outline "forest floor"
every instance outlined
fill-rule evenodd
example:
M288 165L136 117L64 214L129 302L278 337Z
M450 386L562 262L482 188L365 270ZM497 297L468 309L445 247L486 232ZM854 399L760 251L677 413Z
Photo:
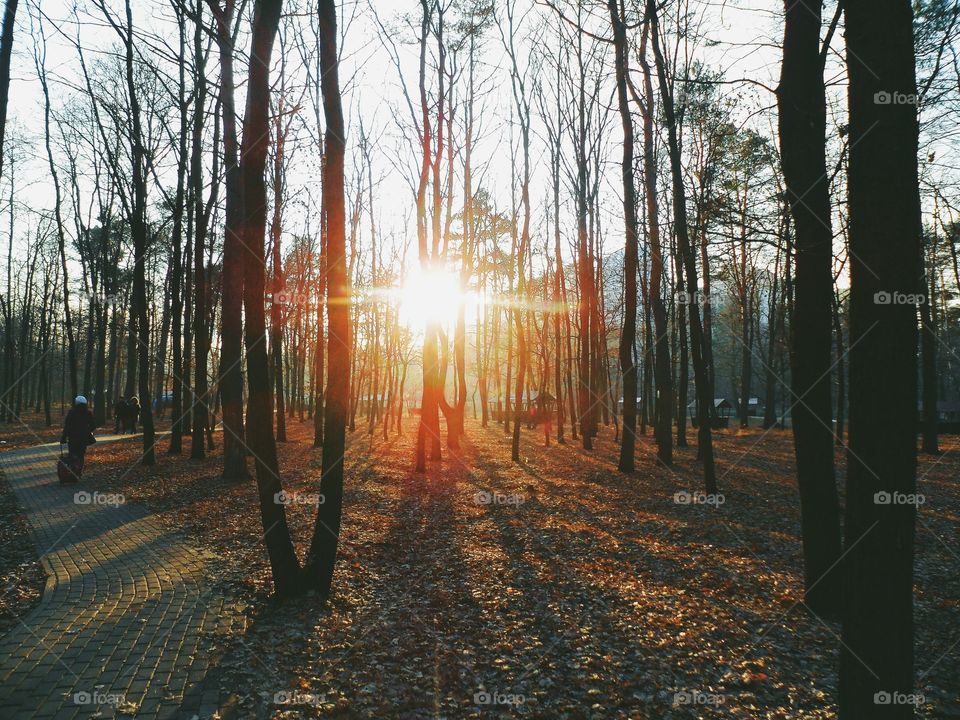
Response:
M63 418L66 410L58 404L51 408L51 425L47 425L44 413L40 412L30 412L22 414L17 421L0 424L0 451L28 447L47 442L55 441L62 426Z
M19 622L18 620L40 601L46 584L46 572L40 562L35 544L31 537L25 512L8 485L0 481L0 636Z
M406 435L385 440L359 430L349 436L341 549L335 572L333 597L324 609L311 597L279 605L270 599L270 580L254 483L228 483L219 478L219 447L204 462L190 459L165 455L167 439L161 439L157 466L128 472L142 450L138 442L109 443L90 450L84 485L145 504L167 525L218 556L209 577L246 619L244 632L219 641L217 675L226 716L276 718L326 717L471 718L505 713L534 718L836 718L839 625L809 615L802 604L802 564L792 439L788 431L722 431L715 436L722 504L678 503L701 484L694 446L677 449L674 468L658 466L650 436L638 442L638 471L629 477L617 473L612 429L606 427L590 453L574 443L544 447L542 433L524 431L520 464L510 462L509 439L500 428L467 421L467 442L420 476L411 473L415 419L406 418ZM917 691L925 696L919 718L960 718L960 578L956 572L960 547L960 437L944 436L941 457L921 457L916 557ZM312 423L291 421L279 452L285 490L300 500L287 505L288 520L301 559L309 545L315 512L309 496L318 492L320 452L311 447Z

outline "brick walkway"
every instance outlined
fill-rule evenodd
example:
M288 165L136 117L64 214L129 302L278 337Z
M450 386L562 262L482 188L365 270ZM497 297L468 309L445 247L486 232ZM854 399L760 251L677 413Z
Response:
M0 468L27 514L48 580L41 602L0 640L0 716L14 718L81 718L96 717L177 718L208 718L218 709L217 684L211 673L210 647L213 636L228 631L224 600L204 583L205 558L181 537L164 530L143 507L111 502L120 498L94 494L88 483L61 487L55 477L56 444L0 453ZM82 490L91 495L77 497Z

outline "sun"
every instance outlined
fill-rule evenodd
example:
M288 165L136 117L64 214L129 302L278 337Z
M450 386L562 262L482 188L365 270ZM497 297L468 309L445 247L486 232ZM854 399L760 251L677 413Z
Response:
M469 294L461 289L459 277L455 271L445 267L436 267L424 268L418 264L407 275L403 284L398 290L400 319L404 324L413 329L422 330L429 324L438 323L442 326L450 326L456 321L457 313L460 306L469 302Z

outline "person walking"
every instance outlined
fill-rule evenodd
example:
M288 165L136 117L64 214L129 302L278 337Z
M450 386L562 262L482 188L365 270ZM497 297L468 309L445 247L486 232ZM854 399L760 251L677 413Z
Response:
M60 442L67 444L69 453L74 459L78 474L82 471L86 450L88 446L96 442L93 432L95 427L94 417L88 406L87 399L83 396L77 396L73 405L66 415Z
M117 399L114 405L114 412L115 426L114 433L119 435L122 426L125 426L127 409L127 402L121 397Z
M127 431L132 434L137 433L137 424L140 418L142 408L141 408L138 396L133 396L128 400L127 407Z

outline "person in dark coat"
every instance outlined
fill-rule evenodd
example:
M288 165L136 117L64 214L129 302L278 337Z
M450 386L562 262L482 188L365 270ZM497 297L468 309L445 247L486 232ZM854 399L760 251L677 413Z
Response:
M132 396L127 402L126 424L125 431L134 434L137 432L137 425L142 410L137 396Z
M114 433L118 435L121 431L121 426L126 423L127 402L121 397L114 403L114 412L115 426Z
M65 418L61 439L61 443L66 443L70 454L78 458L82 462L85 455L86 448L96 442L93 433L95 425L93 415L88 406L87 399L83 396L78 396L75 400L74 406L69 410Z

